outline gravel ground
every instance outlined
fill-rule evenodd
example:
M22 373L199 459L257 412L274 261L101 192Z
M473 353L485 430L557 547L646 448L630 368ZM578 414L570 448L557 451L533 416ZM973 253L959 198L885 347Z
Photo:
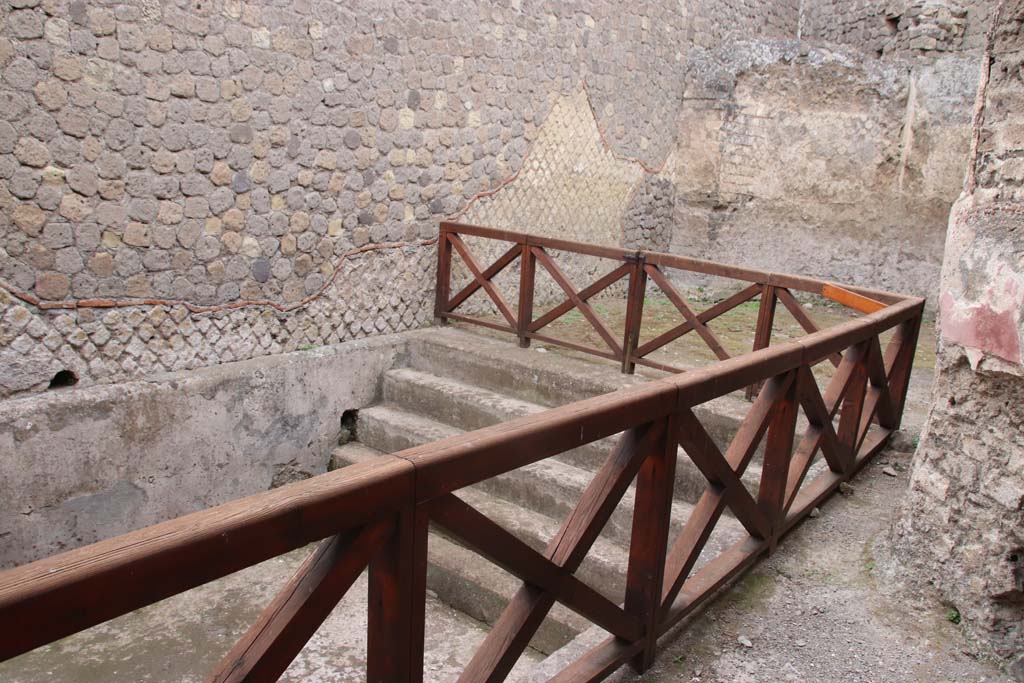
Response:
M780 544L776 554L756 566L747 576L701 614L662 641L662 650L652 670L639 677L625 669L611 679L620 683L633 682L690 681L694 683L826 682L845 683L972 683L976 682L1013 683L992 663L976 657L959 627L950 621L945 606L899 594L897 588L881 585L874 571L875 546L882 541L897 504L906 490L910 453L886 452L854 481L852 495L835 495L824 504L817 518L809 518ZM883 468L898 474L894 478L883 473Z

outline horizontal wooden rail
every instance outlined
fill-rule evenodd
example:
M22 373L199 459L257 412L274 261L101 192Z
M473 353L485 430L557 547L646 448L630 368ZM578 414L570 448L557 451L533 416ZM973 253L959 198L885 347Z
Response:
M422 681L428 528L432 521L524 582L460 676L463 683L504 680L556 601L613 634L569 665L555 680L596 682L626 663L643 672L655 659L658 637L699 608L777 544L793 526L877 453L901 423L924 301L901 297L873 312L843 324L707 366L407 450L120 536L0 573L0 661L317 540L321 544L212 673L209 681L276 681L364 568L369 569L367 676L370 681ZM618 441L546 549L533 549L459 498L458 490L616 434ZM598 593L575 574L632 482L636 495L625 592L618 602ZM699 419L696 406L752 385L758 389L730 444L716 445ZM674 539L668 522L679 446L707 480L707 487ZM495 267L472 267L476 288L491 293L484 280L519 258L534 266L546 249L570 244L471 227L461 232L514 242ZM708 540L725 513L733 514L748 534L701 565ZM602 255L618 253L634 288L648 276L659 280L664 263L633 252L601 249ZM711 321L722 309L697 314L677 291L672 300L693 330ZM741 479L758 452L763 452L760 479L750 491ZM838 357L838 367L822 388L814 377L813 367ZM445 238L439 252L468 252L465 245ZM520 313L505 329L531 335ZM576 307L592 294L565 290ZM757 283L784 293L795 282ZM627 337L619 347L623 362L636 342ZM809 478L819 455L828 467ZM755 295L748 286L734 301L747 301ZM528 283L533 274L529 266L519 281ZM642 312L633 289L634 316ZM878 336L892 332L884 349Z

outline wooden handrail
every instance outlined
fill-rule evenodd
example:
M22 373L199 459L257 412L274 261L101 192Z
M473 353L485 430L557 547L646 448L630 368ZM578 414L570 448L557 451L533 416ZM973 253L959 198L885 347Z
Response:
M459 679L465 681L501 681L520 656L548 610L559 600L617 635L584 654L554 680L597 681L628 661L639 671L652 663L659 637L773 548L793 525L876 454L900 423L925 301L902 296L877 311L840 325L710 365L406 450L47 558L0 574L0 661L317 540L324 542L248 632L213 673L210 681L275 680L366 564L370 568L370 605L367 668L369 680L422 681L427 525L433 519L525 582ZM525 546L456 496L460 489L618 433L622 437L546 550ZM634 478L637 491L626 591L620 607L572 576ZM751 385L761 386L729 447L720 449L708 436L692 408ZM668 523L677 445L682 447L709 482L678 538L669 538ZM731 509L750 533L694 572L697 561L721 515ZM763 441L765 460L756 497L737 482ZM842 359L827 387L819 389L810 369L838 353ZM523 255L540 246L515 233L501 232L501 239L519 244ZM805 482L818 452L828 464L828 470ZM808 417L803 436L795 433L798 410ZM877 338L890 329L896 331L884 351ZM645 254L633 262L649 267ZM518 335L529 330L518 320Z

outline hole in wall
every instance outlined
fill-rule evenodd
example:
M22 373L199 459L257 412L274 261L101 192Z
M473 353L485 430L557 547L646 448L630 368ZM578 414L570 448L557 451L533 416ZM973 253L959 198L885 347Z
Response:
M340 430L338 444L343 445L356 440L357 437L356 432L358 416L358 409L353 409L344 411L341 417L340 424Z
M56 389L69 387L78 383L78 376L72 371L64 369L57 372L49 382L48 389Z
M886 27L890 34L895 35L898 31L900 18L899 14L895 16L889 16L885 17L885 23Z

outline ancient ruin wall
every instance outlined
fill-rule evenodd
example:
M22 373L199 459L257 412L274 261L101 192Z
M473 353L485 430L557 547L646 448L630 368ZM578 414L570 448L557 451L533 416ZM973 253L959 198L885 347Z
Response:
M689 64L683 111L678 124L679 146L669 165L676 184L676 222L672 251L775 271L789 271L927 296L934 307L948 210L960 190L970 142L970 118L978 72L977 56L950 55L916 67L899 57L879 59L856 50L813 46L797 41L741 42L712 51L694 51Z
M1006 1L990 44L990 67L983 79L974 138L975 151L964 192L951 213L942 277L939 369L931 413L915 458L909 494L890 535L900 578L930 586L946 604L959 610L966 629L988 650L1007 659L1019 680L1024 680L1024 354L1024 233L1024 9L1024 1Z
M0 9L0 338L0 396L43 388L59 369L69 369L84 381L110 381L206 365L424 325L430 318L434 237L438 220L464 211L474 198L506 183L522 168L557 102L588 90L587 110L615 154L657 167L672 146L681 80L679 66L693 43L716 44L736 25L756 26L759 33L781 35L796 25L793 2L668 2L557 4L466 2L139 2L16 0ZM528 202L519 208L528 218L544 212ZM535 151L536 159L573 150Z
M991 23L997 0L895 0L891 3L874 0L802 0L799 21L801 39L819 40L848 45L879 56L898 54L927 58L951 52L980 51L984 48L987 31Z

